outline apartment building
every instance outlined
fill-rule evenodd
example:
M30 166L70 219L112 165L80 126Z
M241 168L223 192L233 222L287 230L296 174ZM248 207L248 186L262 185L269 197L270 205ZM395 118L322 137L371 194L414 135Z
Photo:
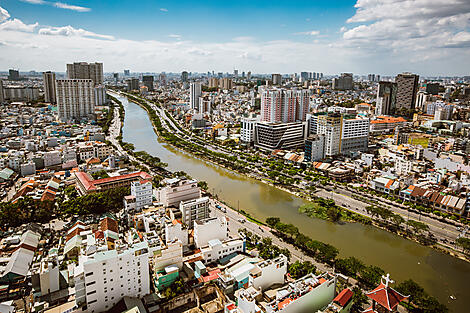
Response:
M182 222L192 228L195 221L202 220L209 218L209 197L203 197L201 198L184 201L179 202L179 209L182 215Z
M396 108L398 110L409 110L414 109L416 102L416 97L418 90L419 75L408 73L403 73L396 76L395 81L397 85Z
M254 143L255 139L255 126L258 121L259 121L258 118L242 118L241 122L240 139L245 143L251 144Z
M340 77L338 78L334 78L332 82L332 88L336 90L352 90L353 88L353 74L351 73L342 73Z
M43 76L44 94L44 101L48 103L55 104L56 102L56 87L55 83L56 77L54 72L46 71L48 72L43 72Z
M190 107L191 109L198 110L199 106L199 99L202 93L202 86L200 82L194 82L190 84Z
M64 121L76 119L90 118L94 118L95 108L95 103L94 82L90 79L60 79L56 81L56 96L59 119Z
M190 180L178 178L173 178L164 180L166 186L159 189L157 193L157 201L163 204L165 207L172 206L179 207L180 202L195 199L201 198L201 191L197 184L197 180Z
M67 78L72 79L91 79L94 85L98 85L103 83L104 79L103 72L103 63L98 63L76 62L72 64L67 64Z
M226 217L221 217L215 218L216 217L203 220L198 220L194 221L194 241L195 245L199 248L208 245L208 242L213 239L218 239L223 241L228 239L228 223Z
M325 136L323 135L311 135L306 139L305 144L305 152L304 156L306 162L311 162L318 161L324 158L325 156Z
M79 255L78 265L74 270L75 292L75 299L77 306L82 307L86 312L95 313L101 312L109 310L125 296L140 298L150 293L149 255L147 242L141 242L128 249L118 250L99 251L91 255Z
M366 151L368 147L368 142L370 126L370 122L369 118L352 116L350 115L342 115L341 143L341 154L360 151Z
M290 90L282 89L269 89L263 91L261 95L261 121L268 122L282 122L287 123L299 121L305 121L309 108L309 91L304 89L294 89Z
M377 115L388 115L394 112L396 104L397 88L397 83L391 82L379 82L377 89L377 95L375 113Z
M135 200L135 209L139 211L140 210L147 206L151 205L152 203L153 192L152 183L150 180L137 180L139 181L135 181L131 182L131 196L133 196Z

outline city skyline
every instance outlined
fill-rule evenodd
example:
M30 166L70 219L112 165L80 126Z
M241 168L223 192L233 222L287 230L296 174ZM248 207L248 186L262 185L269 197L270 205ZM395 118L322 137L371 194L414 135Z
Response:
M464 0L402 1L337 1L333 4L326 1L299 1L294 7L288 2L266 3L266 1L213 4L202 2L196 5L181 1L177 3L141 1L138 7L128 1L113 2L101 1L73 1L69 3L38 0L7 1L0 2L0 69L11 68L64 71L63 64L76 60L104 62L106 72L121 71L126 67L136 72L176 72L184 70L203 72L210 70L231 72L236 69L257 73L315 71L329 74L348 72L363 74L374 73L393 75L405 71L415 72L424 75L467 75L463 66L470 51L470 3Z

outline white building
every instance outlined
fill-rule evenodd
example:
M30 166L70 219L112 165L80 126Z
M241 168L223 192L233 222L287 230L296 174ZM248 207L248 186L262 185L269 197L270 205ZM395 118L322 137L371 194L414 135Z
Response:
M101 106L107 103L106 87L101 85L94 87L95 106Z
M135 197L135 208L138 212L139 211L146 206L148 206L152 204L152 199L153 193L152 182L150 181L140 180L142 181L135 181L131 182L131 195Z
M190 84L190 108L196 110L199 108L199 99L202 93L201 88L201 83L199 82L194 82Z
M157 250L153 252L154 258L153 256L154 272L162 270L166 267L172 265L176 265L180 269L182 269L183 263L183 245L179 239L174 239L166 245Z
M44 154L44 165L46 168L52 166L62 164L61 153L60 151L50 151L45 153Z
M282 254L276 258L271 260L265 260L259 263L250 271L249 280L249 285L257 289L265 290L275 284L284 284L285 280L285 276L287 273L287 269L288 261L287 257Z
M183 223L191 227L195 221L199 220L203 220L209 218L209 197L201 197L203 198L193 199L194 200L180 201L179 208L182 214L182 219Z
M159 189L157 193L158 198L157 201L163 204L165 207L172 206L178 207L181 201L185 201L200 198L201 194L200 188L197 185L197 181L177 178L163 180L167 185Z
M396 157L394 166L395 172L398 175L406 175L411 172L413 164L413 162L412 161L401 158L397 158Z
M80 119L92 117L95 111L95 102L94 83L92 79L61 79L56 81L56 98L59 117L62 120Z
M241 137L240 136L241 141L245 142L246 143L253 143L255 140L255 128L257 121L258 123L258 118L242 118L241 123L241 129L240 133Z
M199 99L198 112L201 113L211 113L211 100L201 97Z
M209 240L208 245L204 247L200 248L203 258L205 263L215 262L233 253L241 252L245 252L245 243L243 239L236 238L238 239L232 239L224 241L223 242L217 239Z
M165 240L167 245L168 245L176 239L177 239L182 243L183 247L188 245L188 233L187 228L184 228L182 224L178 220L174 219L171 223L166 223L165 226Z
M345 115L342 116L341 151L341 155L349 152L366 151L368 147L368 142L370 127L370 122L369 118L357 117L353 118L349 118Z
M79 256L79 264L75 268L74 272L76 304L79 306L86 305L86 312L95 313L106 311L110 309L125 296L140 298L150 293L150 282L148 246L146 242L142 242L122 251L113 250L97 252L89 256L83 255Z
M213 239L217 239L223 241L228 239L228 223L226 217L215 217L204 220L198 220L194 221L194 242L197 248L207 246L209 241Z

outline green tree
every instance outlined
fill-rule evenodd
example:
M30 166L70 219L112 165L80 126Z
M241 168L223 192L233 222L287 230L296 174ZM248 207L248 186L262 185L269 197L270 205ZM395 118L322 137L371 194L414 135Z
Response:
M356 277L357 273L362 270L365 266L363 262L358 259L354 257L349 257L345 259L337 259L335 262L335 268L340 272L348 276L355 277Z
M464 253L469 253L470 251L470 240L469 238L461 237L455 240L455 241L457 245L461 247Z
M364 267L360 272L359 275L360 275L359 280L363 286L369 289L375 288L380 282L381 277L385 274L385 271L379 267L371 265L371 266Z
M266 220L266 225L267 223L270 227L274 228L276 224L280 222L280 218L278 217L268 217Z
M297 261L291 264L290 264L288 268L288 272L293 279L298 279L308 274L315 272L316 268L312 263L308 261L302 262Z

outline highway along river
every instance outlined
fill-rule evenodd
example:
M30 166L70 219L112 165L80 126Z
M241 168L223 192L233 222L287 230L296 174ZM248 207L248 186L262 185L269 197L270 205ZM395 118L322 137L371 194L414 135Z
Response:
M118 97L125 107L125 120L123 130L123 140L134 144L136 151L143 150L167 163L170 170L177 171L184 171L196 179L206 181L211 192L215 192L224 201L236 208L239 200L239 207L260 220L270 216L279 216L283 222L295 224L300 231L314 239L331 244L338 248L342 257L354 256L369 264L377 265L390 273L394 280L401 281L411 278L423 286L426 290L448 306L452 312L470 312L470 264L382 230L356 223L341 225L318 219L309 218L298 213L298 208L304 200L255 180L203 161L160 141L155 133L145 110L123 97ZM451 300L450 295L456 296L456 300Z

